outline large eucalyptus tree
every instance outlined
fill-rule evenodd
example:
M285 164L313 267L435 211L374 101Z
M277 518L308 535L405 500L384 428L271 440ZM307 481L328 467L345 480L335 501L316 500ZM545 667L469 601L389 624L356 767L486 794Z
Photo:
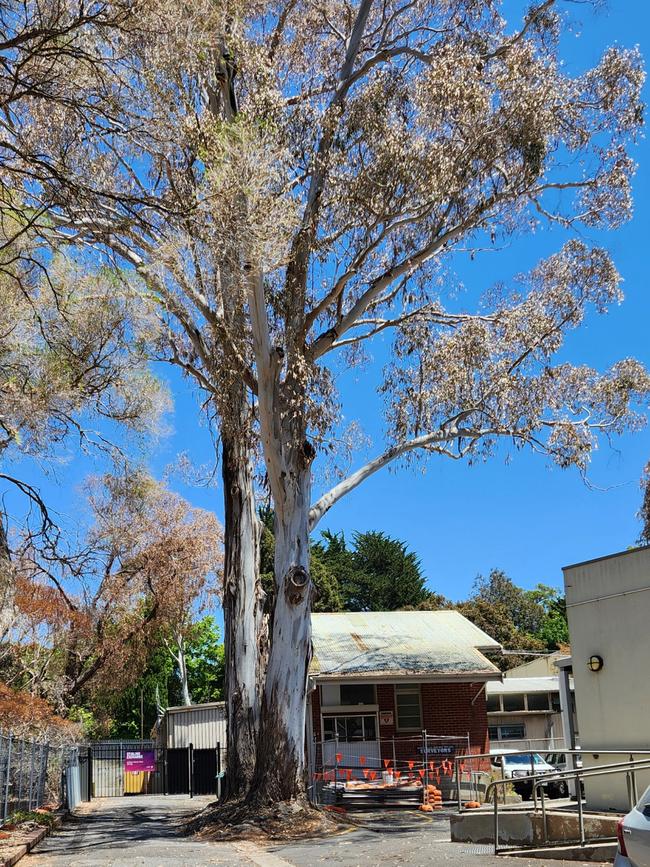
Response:
M31 179L21 193L49 213L41 232L94 248L122 268L124 285L155 304L161 324L156 348L198 382L221 437L226 508L224 608L226 623L231 779L256 804L305 795L304 728L310 637L309 535L329 508L381 468L418 459L488 457L499 441L540 451L561 466L585 469L599 436L637 427L650 382L641 364L626 358L605 372L553 360L569 330L579 326L590 307L601 313L620 300L619 276L605 249L590 247L575 231L618 227L630 215L633 163L628 150L641 126L642 61L635 50L609 48L595 68L571 76L563 67L558 45L568 5L552 0L536 3L519 22L504 21L499 0L296 0L245 2L142 0L136 20L114 38L88 31L93 53L107 59L100 75L81 58L74 69L77 82L83 69L97 114L72 111L65 102L27 101L9 131L16 159L48 166L42 181ZM341 433L336 376L348 366L372 362L365 352L377 339L390 346L389 361L378 374L385 407L385 434L375 456L317 498L312 498L313 463ZM454 262L484 246L532 231L540 222L567 230L565 245L533 270L475 304L451 291ZM275 520L275 586L267 641L257 569L254 469L258 460L273 501Z

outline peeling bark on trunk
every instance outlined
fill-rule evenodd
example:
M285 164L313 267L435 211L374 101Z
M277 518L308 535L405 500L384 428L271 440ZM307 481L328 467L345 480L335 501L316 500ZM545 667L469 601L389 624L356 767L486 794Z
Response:
M262 717L255 774L249 800L256 804L271 804L281 800L306 799L305 749L305 716L308 667L311 656L311 630L310 615L312 587L309 571L309 537L308 516L310 499L311 475L309 466L299 466L286 481L287 496L280 509L276 506L275 531L275 561L276 593L271 642L262 707Z
M222 466L225 507L225 549L223 602L225 629L226 691L228 722L227 747L227 789L224 798L240 797L248 792L253 777L260 718L260 696L266 655L267 633L263 604L264 597L259 576L259 543L260 525L256 514L251 459L240 437L223 435L222 440Z

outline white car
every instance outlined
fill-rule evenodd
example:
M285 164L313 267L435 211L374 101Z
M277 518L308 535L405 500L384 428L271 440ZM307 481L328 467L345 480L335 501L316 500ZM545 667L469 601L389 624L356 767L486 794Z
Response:
M538 753L518 754L505 750L493 750L491 756L491 763L494 768L503 769L503 778L512 780L515 791L525 799L530 799L532 792L532 783L528 780L521 782L517 782L517 778L529 776L533 773L540 776L554 773L555 769Z
M618 824L618 840L619 846L613 867L650 867L650 786L644 793L637 804Z
M571 769L568 760L569 756L565 753L561 752L550 753L545 756L545 761L558 771L563 772ZM569 796L569 787L567 778L565 777L557 781L555 785L555 796L563 798ZM575 756L575 767L581 769L583 765L581 757ZM584 795L584 786L581 781L581 790Z

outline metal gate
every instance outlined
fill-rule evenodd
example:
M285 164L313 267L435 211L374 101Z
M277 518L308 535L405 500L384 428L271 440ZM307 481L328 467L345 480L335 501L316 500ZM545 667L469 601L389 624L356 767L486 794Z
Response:
M191 744L188 748L167 748L166 753L167 781L166 794L187 794L193 795L218 794L218 779L221 771L220 762L220 749L219 745L214 749L205 748L196 750Z
M174 795L177 794L188 794L190 790L190 771L191 753L189 748L167 748L166 753L167 778L166 793Z
M154 741L106 741L90 745L91 793L93 797L114 797L129 794L160 794L165 792L165 772L164 749L156 746ZM125 762L128 752L154 752L155 770L131 772L125 770Z
M88 790L92 797L112 797L141 794L217 794L219 790L219 778L221 774L221 756L220 745L209 749L194 749L192 745L182 748L166 748L157 746L153 741L106 741L89 745L85 765L80 768L82 779L85 771L87 789L81 784L82 792ZM125 761L128 752L154 752L155 771L125 771Z
M192 776L191 785L193 794L202 795L215 794L218 790L217 782L220 771L220 753L218 749L194 749L192 752Z

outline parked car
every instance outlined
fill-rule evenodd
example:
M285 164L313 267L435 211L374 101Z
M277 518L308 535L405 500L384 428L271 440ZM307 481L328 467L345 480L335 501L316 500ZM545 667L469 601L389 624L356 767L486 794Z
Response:
M618 850L613 867L650 867L650 786L640 798L636 806L624 817L618 823Z
M538 753L526 754L518 754L512 751L495 749L491 751L491 764L496 769L503 769L503 778L512 780L514 789L525 801L532 797L532 782L528 780L518 782L518 778L530 776L533 772L537 775L553 774L555 768L546 762L544 758ZM548 794L552 794L550 787Z
M569 756L563 752L556 752L554 753L548 753L545 757L546 762L558 771L566 771L572 769L568 762ZM555 796L564 798L569 796L569 787L567 779L560 779L553 786ZM582 760L578 755L575 759L575 767L582 768ZM581 780L581 790L585 789Z

